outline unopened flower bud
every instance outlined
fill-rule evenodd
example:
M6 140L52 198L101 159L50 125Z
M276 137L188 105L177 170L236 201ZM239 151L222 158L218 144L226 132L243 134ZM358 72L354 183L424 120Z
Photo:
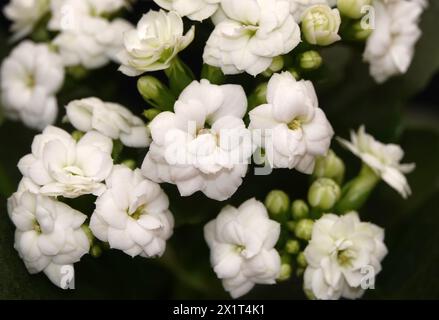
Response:
M292 268L290 264L282 264L281 267L279 277L276 279L279 281L285 281L289 279L290 279L292 272Z
M373 30L374 29L369 26L365 25L363 25L362 21L357 21L352 25L351 36L354 40L363 41L365 41L371 34Z
M143 113L145 117L146 118L150 121L152 121L157 115L161 113L161 111L157 109L153 108L146 110Z
M337 6L341 14L347 17L354 19L359 19L367 12L363 9L367 6L371 6L372 0L337 0Z
M290 254L297 254L300 250L300 245L299 241L295 240L288 240L285 247L286 252L287 252Z
M299 199L294 201L291 206L291 211L293 219L298 220L308 217L309 212L309 208L305 201Z
M259 85L258 85L254 91L249 97L248 101L249 107L250 110L256 107L267 103L267 97L266 99L267 93L268 82L265 82Z
M345 166L343 161L330 149L327 156L321 157L317 157L315 167L313 174L314 178L329 178L333 180L340 185L343 181L345 172Z
M74 131L73 131L71 135L72 135L72 137L75 141L79 141L84 135L84 132L83 132L76 130Z
M325 46L329 45L341 39L338 33L341 22L339 11L336 9L332 9L327 5L314 5L307 9L303 15L302 20L302 31L306 41L311 44Z
M284 66L284 60L282 56L278 56L274 58L269 68L263 72L263 75L267 77L269 77L274 73L278 72L282 70Z
M272 190L267 196L265 200L265 205L270 214L272 218L278 221L285 221L287 217L287 213L289 209L290 204L290 200L288 195L284 192L280 190Z
M304 252L300 252L297 257L297 263L300 267L305 268L307 267L307 263L306 258Z
M133 170L136 169L137 165L135 161L131 159L126 159L128 160L125 160L120 164L124 165L129 168Z
M203 79L207 79L212 84L220 85L224 84L225 80L225 76L221 69L207 64L204 64L202 69L201 78Z
M318 69L322 65L322 61L323 61L321 56L317 51L313 50L310 50L300 54L299 59L300 67L305 70L314 70Z
M146 102L159 109L167 111L173 110L174 102L175 104L176 99L172 92L164 84L154 77L150 76L144 76L138 79L137 86L138 90Z
M295 229L295 233L296 237L300 239L307 240L311 239L312 232L314 224L314 221L310 219L301 219L297 224Z
M332 208L340 198L341 192L339 185L333 180L328 178L320 178L313 183L310 188L308 194L308 201L312 207L322 210L328 210Z
M288 221L286 224L287 228L289 231L294 233L295 231L295 227L296 229L297 222L293 221Z

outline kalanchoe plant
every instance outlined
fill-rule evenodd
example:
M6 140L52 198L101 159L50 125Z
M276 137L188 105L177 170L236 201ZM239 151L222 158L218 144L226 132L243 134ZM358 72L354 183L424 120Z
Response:
M16 192L9 196L8 212L15 228L15 248L30 273L43 272L57 286L65 289L70 284L62 278L66 267L72 269L88 252L94 259L111 253L112 249L151 264L155 261L168 269L182 285L203 294L219 283L233 299L246 295L257 285L271 285L294 278L302 283L304 295L311 299L359 299L374 283L387 252L383 229L359 217L369 198L382 179L406 199L412 192L405 175L414 170L415 164L400 164L405 153L398 144L383 144L366 132L367 121L347 140L338 137L339 143L362 161L359 173L351 177L356 168L333 140L334 135L343 136L348 128L339 128L336 114L322 103L320 88L333 85L329 70L335 62L326 57L336 47L354 51L364 48L363 58L370 66L370 74L377 83L407 72L415 52L415 45L421 33L418 23L427 3L412 0L155 0L150 11L136 10L135 1L121 0L11 0L3 11L10 21L14 47L1 65L1 102L5 116L40 132L17 164L22 177ZM183 245L190 252L193 268L180 262L181 254L173 248ZM93 75L105 74L101 90L93 91ZM184 232L185 228L194 228L194 234L203 235L195 240ZM210 262L211 271L196 268ZM367 20L370 10L374 10L374 21ZM359 58L359 54L352 54L349 59Z

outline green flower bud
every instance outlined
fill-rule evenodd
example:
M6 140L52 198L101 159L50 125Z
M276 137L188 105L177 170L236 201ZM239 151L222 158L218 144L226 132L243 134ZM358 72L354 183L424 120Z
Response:
M300 267L305 268L307 267L307 262L304 252L300 252L297 257L297 263Z
M201 77L202 79L206 79L210 81L210 83L218 85L220 85L224 84L225 80L225 76L221 69L207 64L204 64L202 68Z
M299 55L299 59L300 67L305 70L314 70L318 69L322 65L322 61L323 61L321 56L318 52L314 50L310 50L303 53Z
M288 240L286 244L285 250L290 254L297 254L300 250L300 245L299 241L295 240Z
M309 240L311 237L314 224L314 221L310 219L301 219L297 224L295 230L295 234L297 238L305 240Z
M71 134L73 139L78 142L84 135L86 133L76 130L71 133L73 134Z
M150 121L152 121L157 115L161 113L161 111L157 109L153 108L146 110L143 113L145 117L146 118Z
M165 111L172 111L176 100L175 95L171 92L169 88L164 85L164 84L154 77L150 76L144 76L138 79L137 86L138 90L146 102L158 109Z
M301 200L296 200L292 203L291 210L293 219L298 220L308 217L309 212L309 208L305 201Z
M302 30L305 40L309 43L315 45L327 46L341 39L338 33L341 22L339 11L336 9L332 9L327 5L314 5L306 10L302 17Z
M347 17L354 19L358 19L362 17L366 12L364 8L371 5L372 1L373 0L337 0L337 6L341 14Z
M272 218L278 221L286 221L287 215L288 210L290 205L290 200L288 195L284 192L280 190L272 190L267 196L265 200L265 205L270 214Z
M85 78L89 74L89 70L80 65L76 66L71 66L66 68L66 73L73 78L77 80L81 80Z
M128 160L124 160L121 164L126 166L132 170L136 169L137 167L136 161L135 161L131 159L126 159Z
M328 210L332 208L340 198L341 192L339 185L333 180L328 178L320 178L313 183L310 188L308 194L308 201L312 207L321 210Z
M280 281L285 281L289 279L290 279L292 272L292 268L290 264L282 264L281 266L279 278L278 276L277 280Z
M337 184L341 185L343 181L345 172L345 166L343 161L330 149L326 157L317 157L313 175L316 178L328 178L333 179Z
M267 102L266 98L267 92L267 88L268 84L269 83L265 82L259 85L258 85L254 91L249 97L248 102L249 100L249 110L250 110L260 105L268 103Z
M278 56L274 58L269 68L263 72L263 75L267 77L271 77L272 74L282 70L284 66L284 60L282 56Z
M374 29L370 27L364 28L362 22L360 21L356 21L358 22L353 23L351 29L351 36L354 40L361 41L365 41L371 34L373 30Z
M165 73L169 80L170 87L173 93L178 97L182 91L192 82L196 79L191 69L177 56L171 61L169 68L165 69Z
M295 227L296 229L297 222L293 221L288 221L286 224L286 226L289 231L294 233L295 231Z
M376 186L379 181L380 181L380 177L371 169L367 165L363 165L363 166L358 176L346 184L343 188L341 197L334 210L338 213L344 213L355 210L355 211L359 210L368 198L370 194Z
M90 252L91 256L95 258L99 258L102 254L102 248L98 245L93 245L90 250Z

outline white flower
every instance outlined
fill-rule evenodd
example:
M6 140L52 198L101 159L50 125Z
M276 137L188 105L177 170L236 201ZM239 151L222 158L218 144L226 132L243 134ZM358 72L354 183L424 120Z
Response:
M365 276L373 276L381 272L381 262L388 252L384 242L384 230L373 224L361 222L356 212L352 212L342 216L337 216L333 214L326 214L316 221L313 228L312 237L304 253L308 264L304 277L304 289L311 296L318 299L331 300L342 297L350 299L360 298L365 293L361 285ZM373 274L367 272L373 270Z
M318 106L318 100L313 86L310 81L296 81L290 73L286 72L279 74L274 74L268 83L267 96L268 103L257 107L250 112L250 129L255 130L262 130L262 139L258 145L264 148L269 162L274 168L295 168L301 172L310 174L313 170L316 157L326 155L330 145L333 134L333 130L324 113Z
M84 132L95 130L114 140L120 139L122 143L130 147L141 148L149 146L150 138L145 124L140 118L133 115L131 111L119 104L105 102L95 97L72 101L66 106L67 120L77 129Z
M4 14L7 18L13 22L11 29L14 34L13 40L19 39L24 37L31 33L35 26L45 14L49 12L49 0L11 0L3 9Z
M305 38L310 44L325 46L329 45L341 39L338 33L341 22L341 18L338 9L332 9L327 5L315 5L309 8L302 14L302 31Z
M137 76L148 71L154 71L166 69L170 66L170 63L175 56L189 45L193 41L194 37L195 28L193 27L183 36L183 22L181 18L177 13L173 12L166 13L162 11L150 11L141 18L137 25L137 29L126 32L124 36L124 48L118 56L122 64L119 70L129 76Z
M211 251L211 262L215 272L222 281L225 290L229 292L233 298L237 298L247 293L257 284L273 284L280 273L281 262L279 254L274 247L278 240L280 232L280 224L269 219L266 209L262 203L254 199L250 199L237 208L225 206L216 219L208 223L204 228L204 235Z
M53 44L57 47L65 66L72 66L81 65L88 69L93 69L101 67L107 64L112 60L119 62L115 55L123 48L123 34L129 30L134 28L129 22L122 19L115 19L110 22L104 17L125 5L123 0L88 0L84 1L68 0L60 0L52 2L52 10L53 14L48 26L50 30L61 32L53 39Z
M317 4L324 4L329 5L330 1L324 0L289 0L290 2L290 10L294 17L297 22L301 21L302 16L305 11L310 7Z
M382 83L392 76L406 73L410 65L414 55L414 48L416 43L421 35L421 31L418 25L420 17L424 7L422 3L415 1L393 1L386 4L378 0L373 3L375 11L375 29L369 37L366 44L366 48L364 54L364 60L370 63L370 72L372 76L378 83Z
M91 218L90 227L94 235L102 241L108 242L111 248L122 250L127 254L133 257L139 255L146 257L160 256L165 252L166 242L172 235L174 222L172 214L168 209L169 203L168 198L159 185L144 178L138 168L134 171L122 165L117 165L106 182L109 189L96 200L96 209Z
M246 111L247 103L245 92L240 85L227 85L219 86L210 84L206 79L200 82L193 81L181 94L174 108L174 112L162 112L150 124L151 133L153 141L142 167L144 175L155 182L166 182L176 184L182 196L188 196L197 191L201 191L210 198L221 201L227 199L233 195L242 182L242 178L246 173L249 160L253 151L250 131L246 129L243 119Z
M225 74L235 74L245 72L255 76L269 68L274 58L292 51L300 43L300 29L289 10L289 2L285 0L224 0L221 2L224 21L216 17L217 24L206 45L203 57L205 63L213 66L220 67Z
M28 41L24 41L19 44L3 62L1 68L1 90L2 102L6 116L11 119L23 121L25 125L31 128L41 130L45 128L46 126L55 122L58 111L57 102L55 95L62 86L64 79L64 69L60 57L55 53L51 51L47 45L43 44L38 44Z
M351 142L338 138L339 142L357 156L388 184L406 198L411 194L411 190L406 178L404 175L414 170L416 164L402 164L400 163L404 155L404 152L399 145L391 144L384 144L378 141L372 136L366 133L364 126L361 126L357 133L351 132Z
M217 10L222 0L154 0L158 5L167 10L177 12L181 17L187 16L189 19L197 21L202 21L212 16Z
M95 131L91 131L87 133L77 143L65 130L50 126L44 130L42 134L36 136L32 144L32 153L25 156L20 160L18 166L23 176L28 178L34 183L40 187L39 193L49 196L63 196L69 198L74 198L86 194L92 194L99 195L106 189L102 182L110 175L113 165L113 161L111 157L112 147L112 140Z
M66 271L65 267L73 269L73 264L79 261L83 255L89 251L90 244L86 234L81 227L87 217L83 214L71 208L67 205L51 198L29 192L22 189L9 199L9 214L11 219L16 227L14 246L23 260L29 272L33 274L43 271L55 285L65 288L66 284L62 283L62 278Z

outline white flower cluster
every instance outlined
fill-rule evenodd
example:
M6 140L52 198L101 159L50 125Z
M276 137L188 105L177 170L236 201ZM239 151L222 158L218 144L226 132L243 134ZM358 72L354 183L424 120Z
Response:
M406 198L411 194L411 190L406 178L404 175L411 172L415 169L415 164L400 164L401 161L404 156L404 152L400 146L395 144L384 144L378 141L372 136L366 133L364 126L361 126L357 133L351 131L351 141L349 141L339 138L339 142L358 157L388 184Z
M310 297L323 300L344 298L353 299L361 297L369 284L374 283L375 277L381 270L381 262L388 252L384 242L384 230L373 224L361 222L356 212L352 212L342 216L331 214L326 214L314 223L312 237L305 251L305 256L308 263L304 276L304 290Z
M58 105L55 95L64 83L64 68L60 56L56 53L46 44L37 44L30 41L24 41L19 44L3 62L1 68L0 82L1 88L2 105L6 116L13 120L20 120L25 123L28 127L39 130L54 122L58 113Z
M94 98L76 101L69 113L74 122L79 122L82 129L87 132L77 141L65 131L57 127L49 126L40 134L35 137L32 146L32 152L21 159L18 165L23 177L17 192L9 200L8 210L11 218L17 228L15 246L29 271L33 273L44 271L54 284L63 288L66 286L63 276L83 255L89 251L91 239L87 238L87 217L58 200L62 198L77 198L84 195L97 195L95 211L90 220L90 231L95 237L102 241L108 242L111 248L122 250L131 256L153 257L162 255L173 230L173 216L168 209L169 203L168 198L159 185L143 177L140 169L132 170L123 165L114 165L112 157L113 142L110 137L118 137L123 141L143 146L148 141L144 130L136 130L137 126L145 128L144 124L122 107L118 105L105 106L104 102ZM107 117L97 121L93 115L106 111ZM108 111L99 109L108 107Z
M421 31L418 25L422 13L426 6L426 1L404 0L394 0L390 1L374 0L373 5L375 12L374 16L375 24L375 29L368 39L364 55L364 60L370 64L370 72L373 78L379 83L385 82L389 78L393 76L406 73L413 59L415 45L421 35Z
M257 284L274 284L280 272L281 262L280 256L274 247L278 240L280 232L280 224L269 219L266 209L262 203L254 199L250 199L237 208L230 206L225 207L216 218L204 227L204 234L211 251L211 261L215 272L222 281L225 289L230 293L233 298L237 298L247 293Z

